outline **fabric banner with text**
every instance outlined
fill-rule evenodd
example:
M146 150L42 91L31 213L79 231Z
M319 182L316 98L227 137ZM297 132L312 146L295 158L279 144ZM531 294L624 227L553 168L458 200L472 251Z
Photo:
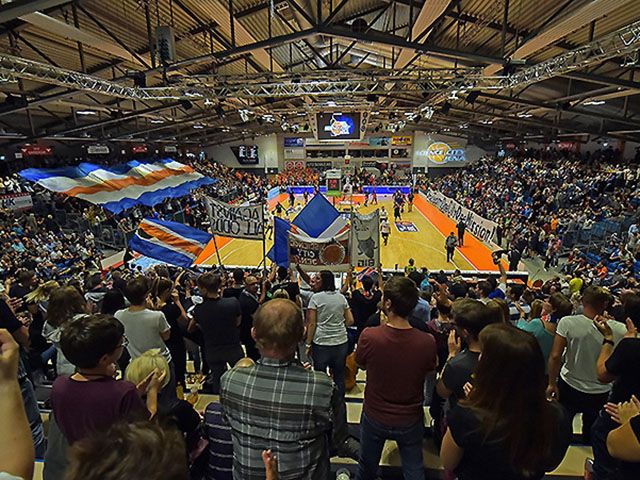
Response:
M380 246L379 223L379 214L377 209L375 212L367 215L354 214L351 219L351 237L352 263L355 268L378 268L380 263Z
M350 271L351 253L349 246L349 232L346 231L334 238L311 238L295 234L290 232L288 240L289 258L289 263L300 266L303 270L310 271L330 270L336 272Z
M207 205L211 226L211 233L225 237L249 239L252 240L262 240L264 236L264 232L263 209L262 205L256 205L240 206L232 205L209 198L207 198Z
M460 204L454 200L437 191L429 190L426 195L426 199L433 204L455 222L457 223L463 220L466 225L466 230L474 235L487 244L492 243L497 225L497 224L478 215Z

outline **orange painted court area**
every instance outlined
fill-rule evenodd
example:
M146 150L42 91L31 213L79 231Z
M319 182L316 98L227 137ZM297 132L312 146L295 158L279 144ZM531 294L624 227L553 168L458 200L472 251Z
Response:
M425 267L431 270L451 270L457 268L461 270L498 270L492 259L490 248L470 233L466 233L464 246L457 249L452 263L447 263L444 247L445 238L452 231L456 232L455 223L420 195L415 195L413 212L408 212L406 206L401 220L411 222L417 228L418 232L401 232L392 222L392 232L387 246L381 246L381 260L384 269L403 268L407 263L409 258L413 258L417 267ZM196 263L203 265L218 265L218 252L224 265L239 265L256 266L262 261L262 242L216 236L215 243L211 242L202 253ZM364 206L364 196L354 194L353 199L360 213L369 213L382 206L387 209L391 222L393 215L393 204L390 196L379 196L379 204ZM269 203L269 210L273 210L278 202L288 209L289 203L288 194L281 194ZM302 204L302 197L296 196L296 205ZM266 250L271 249L272 241L268 239ZM344 208L336 199L336 208ZM294 215L290 214L288 219L293 221Z

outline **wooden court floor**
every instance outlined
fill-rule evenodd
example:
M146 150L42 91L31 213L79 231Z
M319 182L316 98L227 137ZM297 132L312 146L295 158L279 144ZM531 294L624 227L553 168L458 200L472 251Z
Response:
M461 270L495 270L490 257L490 251L484 244L467 233L465 237L465 246L457 249L452 263L447 263L444 245L446 235L455 229L452 221L419 196L417 196L412 212L408 212L406 206L401 220L411 222L416 228L418 232L400 232L393 222L393 204L390 196L379 196L379 205L359 206L358 211L362 213L368 213L382 206L388 211L391 224L391 234L387 246L381 245L381 261L384 268L403 268L407 263L409 258L413 258L417 267L426 267L431 271L440 269L449 270L457 268ZM262 242L240 239L232 239L217 237L216 240L221 260L224 265L258 265L262 259ZM217 265L218 259L214 248L208 248L200 263L204 265ZM286 195L281 195L279 199L283 206L288 206ZM355 201L362 204L362 197L355 196ZM272 241L267 241L267 252L272 245ZM296 204L303 202L301 197L296 199ZM292 214L288 218L292 220L296 215Z

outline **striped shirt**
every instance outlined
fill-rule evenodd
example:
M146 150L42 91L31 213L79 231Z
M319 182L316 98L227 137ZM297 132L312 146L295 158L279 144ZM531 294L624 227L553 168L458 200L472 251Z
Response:
M206 408L204 419L206 437L209 443L208 448L209 458L208 456L207 478L217 480L232 480L233 447L230 426L225 423L221 404L217 402L212 402Z
M329 445L335 413L339 408L339 399L333 382L326 374L307 370L297 361L285 361L262 357L253 368L232 368L222 376L220 397L225 419L231 426L234 452L233 473L234 480L265 480L265 471L260 452L270 448L278 459L279 480L325 480L330 477Z
M509 302L509 309L510 319L511 323L515 325L520 319L520 311L513 302ZM525 316L524 317L525 321L529 316L531 311L531 307L525 302L521 300L519 303L520 306L524 312Z

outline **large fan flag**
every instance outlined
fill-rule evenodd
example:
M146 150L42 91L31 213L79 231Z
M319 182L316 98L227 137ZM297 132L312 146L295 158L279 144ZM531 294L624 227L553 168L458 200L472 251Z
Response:
M188 195L192 189L218 181L194 171L193 167L168 159L154 161L133 161L110 167L106 167L88 163L82 163L77 166L46 169L32 168L23 170L19 173L23 178L36 183L49 190L85 200L91 203L99 205L114 213L120 213L139 204L153 206L168 198L174 198Z
M296 234L310 238L329 238L336 237L348 230L349 223L331 203L322 194L317 194L300 212L291 223L285 220L276 217L274 228L274 245L266 256L272 261L281 266L289 267L288 239L290 231Z
M129 249L144 255L176 266L191 267L197 258L211 239L210 234L179 223L148 218L140 223L136 232L129 242Z

